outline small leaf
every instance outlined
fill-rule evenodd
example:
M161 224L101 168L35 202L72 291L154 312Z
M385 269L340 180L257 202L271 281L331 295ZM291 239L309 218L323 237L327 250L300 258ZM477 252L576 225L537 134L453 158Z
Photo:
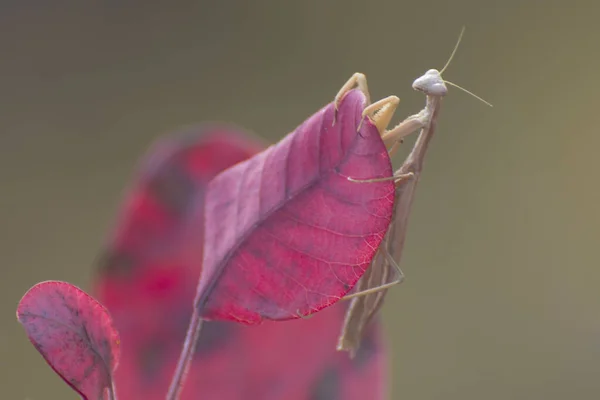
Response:
M232 320L248 324L260 323L263 319L284 320L311 314L335 303L354 287L369 265L390 224L394 198L394 184L390 181L363 184L352 182L346 178L364 179L392 176L391 162L377 127L369 119L362 116L367 100L360 90L352 90L343 97L336 113L334 103L329 104L309 118L280 142L246 161L238 164L217 176L209 185L206 197L204 259L196 304L203 318L211 320Z
M31 342L57 374L86 400L102 400L114 397L108 393L114 393L112 374L117 365L119 357L119 337L108 312L100 303L80 289L66 282L54 281L47 281L36 284L22 297L17 309L17 318L24 327Z

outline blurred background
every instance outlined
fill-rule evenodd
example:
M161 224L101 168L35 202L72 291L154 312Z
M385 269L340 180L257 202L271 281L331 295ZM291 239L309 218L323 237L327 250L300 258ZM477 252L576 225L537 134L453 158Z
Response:
M354 71L366 73L373 100L396 93L402 100L395 121L421 110L425 98L411 89L411 82L429 68L442 68L463 24L467 27L464 40L444 78L463 85L495 105L492 109L453 88L445 99L437 133L430 149L411 218L403 263L407 282L391 291L384 309L385 325L393 354L392 399L565 399L596 399L600 394L600 271L598 260L599 212L597 98L600 89L599 2L451 1L226 1L216 2L78 2L1 2L0 11L0 372L3 399L75 399L75 394L52 372L30 344L15 317L16 304L29 287L41 280L60 279L88 288L94 262L110 228L135 163L154 139L188 124L211 120L235 122L274 142L331 99Z

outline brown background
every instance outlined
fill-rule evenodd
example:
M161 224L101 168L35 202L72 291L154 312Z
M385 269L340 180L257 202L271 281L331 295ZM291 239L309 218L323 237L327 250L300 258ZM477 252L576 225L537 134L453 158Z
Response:
M403 266L408 280L391 294L385 307L385 322L393 353L393 399L596 399L600 396L600 310L598 250L599 196L597 157L600 141L597 125L600 58L599 2L543 1L301 1L228 1L152 6L148 2L116 1L78 3L2 2L0 13L0 383L1 399L75 399L75 395L53 374L28 342L14 315L19 298L34 282L60 278L88 288L91 269L137 159L155 137L186 124L209 120L233 121L275 141L332 98L342 83L355 71L366 72L374 100L394 93L402 99L397 120L421 109L424 96L411 90L412 80L429 68L442 67L463 24L467 26L466 38L445 77L480 94L496 106L491 109L455 89L448 95L417 195Z

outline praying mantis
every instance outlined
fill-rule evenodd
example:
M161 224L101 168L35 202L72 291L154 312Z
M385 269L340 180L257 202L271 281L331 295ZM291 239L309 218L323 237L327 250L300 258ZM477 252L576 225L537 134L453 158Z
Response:
M443 72L447 69L457 50L464 33L464 26L458 40L447 62L441 70L431 69L412 83L413 89L424 93L426 97L425 107L418 113L410 116L391 129L387 128L399 103L399 97L390 96L369 105L363 110L363 118L369 118L379 130L383 141L389 149L390 157L394 154L405 137L419 130L419 135L411 151L399 169L390 177L362 180L358 180L348 177L351 182L364 183L393 180L395 184L395 199L392 223L370 266L356 285L352 294L347 295L342 299L351 301L341 331L337 347L341 351L348 351L353 358L362 340L364 330L380 309L388 289L404 281L404 275L399 266L405 242L409 216L417 185L420 178L426 153L430 142L435 132L442 101L448 90L446 84L457 87L490 106L491 104L463 88L442 78ZM370 104L370 98L365 74L355 73L342 87L335 98L336 104L350 90L356 87L364 93L367 100Z

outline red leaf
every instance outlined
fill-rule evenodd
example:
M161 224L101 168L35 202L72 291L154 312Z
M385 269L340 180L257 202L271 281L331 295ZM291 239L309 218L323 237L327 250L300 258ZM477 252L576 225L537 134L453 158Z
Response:
M167 205L160 202L152 190L158 177L167 183L160 186L174 190L173 182L189 181L192 189L186 192L189 199L181 204L195 203L200 209L208 180L225 168L251 156L261 149L261 143L247 137L246 133L231 126L202 126L182 135L168 136L157 141L145 157L117 221L117 233L108 243L107 256L103 258L95 286L97 295L111 312L121 335L121 360L115 376L121 399L163 400L177 362L191 313L196 286L200 274L201 238L184 229L187 224L202 228L202 221L191 220L189 206L186 213L166 214ZM250 327L228 322L205 322L181 400L212 398L223 400L257 400L280 399L301 400L334 399L355 400L384 398L386 391L386 349L382 340L379 320L374 322L355 359L350 361L347 354L334 351L346 306L345 302L317 314L311 319L283 323L267 322L260 326ZM155 213L169 215L164 226L179 227L163 230L157 229L142 239L132 240L131 235L138 235L154 217ZM153 214L131 204L139 203L137 199L152 199L156 207ZM169 176L168 171L178 170L181 174ZM182 175L188 178L175 180Z
M262 319L279 320L292 319L318 311L336 302L352 289L370 263L390 224L394 198L394 185L391 181L363 184L352 182L346 178L364 179L392 176L391 162L376 126L367 118L361 117L367 100L360 90L352 90L345 95L339 106L334 124L335 107L332 102L312 116L280 142L252 158L221 173L209 185L206 201L204 271L199 283L197 305L203 318L213 320L233 320L249 324L260 323Z
M129 190L122 208L117 218L117 226L100 261L99 276L94 291L117 321L124 321L123 326L117 325L123 338L126 331L143 322L143 331L161 329L167 337L173 331L179 332L180 326L174 327L170 324L164 324L155 315L168 315L182 325L188 324L192 303L186 304L183 299L193 298L195 285L185 291L181 287L188 287L187 280L197 282L201 267L202 253L203 218L204 191L210 179L227 167L244 160L263 148L261 141L248 139L240 130L228 125L204 125L191 128L156 142L141 161L134 177L134 186ZM136 323L127 323L125 319L135 317ZM121 311L126 315L121 318Z
M116 367L119 359L119 336L114 327L108 311L97 301L80 289L66 282L54 281L45 281L34 286L22 297L17 310L17 318L24 327L31 342L57 374L76 391L86 399L95 399L102 400L108 397L108 392L113 390L112 374Z

